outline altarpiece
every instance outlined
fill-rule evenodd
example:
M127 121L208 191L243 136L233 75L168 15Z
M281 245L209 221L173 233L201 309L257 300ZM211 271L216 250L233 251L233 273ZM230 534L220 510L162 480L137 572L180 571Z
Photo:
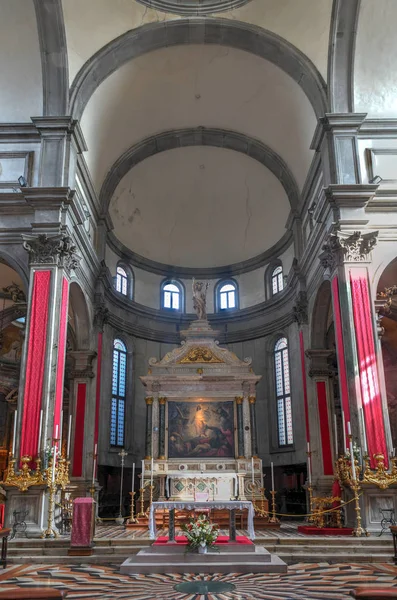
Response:
M181 332L183 340L180 346L167 354L160 360L150 359L148 374L140 378L146 389L146 423L145 472L147 478L153 465L154 500L209 501L236 499L249 500L260 497L260 490L263 486L262 461L258 458L255 410L256 385L261 378L253 373L250 359L241 360L232 352L219 346L216 340L218 332L212 329L206 318L201 318L192 322L187 330ZM204 295L204 307L195 308L200 317L205 317L205 290Z

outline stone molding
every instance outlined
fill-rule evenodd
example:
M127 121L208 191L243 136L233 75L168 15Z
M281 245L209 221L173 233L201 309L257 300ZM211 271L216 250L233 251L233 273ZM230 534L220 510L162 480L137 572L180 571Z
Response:
M80 350L78 351L74 351L68 352L68 356L69 356L73 359L74 363L73 369L69 373L70 378L77 379L91 379L95 377L92 365L93 360L97 357L97 351L87 350Z
M53 265L64 268L69 274L78 267L82 257L77 253L77 249L71 237L63 235L49 236L47 234L33 235L26 235L23 236L23 247L30 254L30 265Z
M332 366L331 362L334 356L334 352L332 350L324 349L309 349L304 353L309 359L310 362L309 367L309 376L312 378L331 378L335 375L335 371Z
M151 9L180 15L195 16L208 15L220 12L234 10L247 4L252 0L196 0L196 2L185 0L136 0Z
M305 291L299 291L297 299L295 304L293 307L293 312L294 320L297 322L298 326L301 326L308 323L308 302L307 295Z
M95 297L93 324L98 327L102 331L105 324L109 323L110 312L106 305L105 300L103 296Z
M196 146L207 146L227 149L239 152L259 162L273 173L283 187L293 210L297 209L300 199L300 194L298 186L293 175L285 161L271 148L259 140L238 132L219 128L193 127L194 128L175 129L151 136L135 144L121 155L109 170L101 189L99 200L104 213L108 208L111 200L118 185L124 176L135 166L148 158L157 154L171 149Z
M327 112L328 103L326 83L317 68L306 55L284 39L276 34L254 25L228 19L214 18L209 19L197 17L164 22L150 23L129 31L108 43L86 61L74 79L70 92L70 111L74 118L80 119L89 100L95 91L104 80L119 68L131 60L148 52L165 47L188 44L217 44L250 52L271 62L283 70L301 87L311 103L318 119Z

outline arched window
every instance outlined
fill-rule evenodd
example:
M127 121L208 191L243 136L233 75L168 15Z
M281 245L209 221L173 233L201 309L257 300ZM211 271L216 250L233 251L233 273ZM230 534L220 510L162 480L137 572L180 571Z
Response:
M278 340L274 348L275 374L276 399L277 403L278 438L279 446L293 445L292 409L291 411L290 378L288 347L287 339L284 337Z
M274 295L282 291L284 288L283 270L281 265L279 265L272 271L271 282L272 295Z
M183 305L183 290L182 285L177 281L173 280L163 282L161 292L161 306L163 309L175 311L182 311Z
M126 267L122 265L118 265L116 271L115 283L115 287L116 291L127 297L132 298L132 293L133 281L131 273Z
M111 424L110 427L110 446L124 446L125 411L126 391L126 373L127 351L125 344L119 339L115 339L113 346L113 359L112 382Z
M217 303L218 311L238 309L238 290L236 282L232 280L219 282L216 289L217 297Z

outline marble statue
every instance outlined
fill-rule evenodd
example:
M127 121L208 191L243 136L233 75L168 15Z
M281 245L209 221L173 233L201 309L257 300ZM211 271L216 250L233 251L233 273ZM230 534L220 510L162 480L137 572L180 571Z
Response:
M193 306L195 310L199 320L207 320L206 303L206 296L209 285L209 283L204 284L204 282L197 281L193 278L192 284L193 298Z

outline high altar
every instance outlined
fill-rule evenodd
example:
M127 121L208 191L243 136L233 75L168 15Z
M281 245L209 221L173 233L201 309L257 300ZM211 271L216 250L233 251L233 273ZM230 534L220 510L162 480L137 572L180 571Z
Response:
M255 409L256 395L256 384L261 379L252 372L251 359L240 360L233 352L219 346L216 340L217 332L210 327L205 315L205 294L201 293L204 300L204 310L197 310L199 319L192 322L187 330L180 333L184 339L179 347L165 355L160 361L150 358L148 375L140 378L146 389L146 435L145 460L146 486L150 476L153 456L153 500L227 500L238 498L242 500L260 498L260 491L263 486L262 461L258 458Z

